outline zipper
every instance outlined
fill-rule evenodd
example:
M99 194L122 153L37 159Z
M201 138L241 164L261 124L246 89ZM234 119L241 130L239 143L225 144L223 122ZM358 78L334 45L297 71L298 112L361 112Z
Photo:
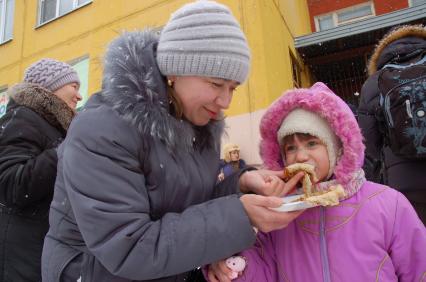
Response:
M326 213L325 207L320 207L320 253L322 262L323 276L323 281L326 282L331 282L330 273L329 263L328 258L327 246L325 230L325 211Z

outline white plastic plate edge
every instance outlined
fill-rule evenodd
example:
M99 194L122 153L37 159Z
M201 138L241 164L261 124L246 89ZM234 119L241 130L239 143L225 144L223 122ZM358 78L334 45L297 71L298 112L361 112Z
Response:
M280 207L276 208L270 208L273 210L280 212L284 212L295 211L310 208L317 206L317 205L308 202L302 201L294 201L301 197L301 195L293 195L291 196L283 197L283 203Z

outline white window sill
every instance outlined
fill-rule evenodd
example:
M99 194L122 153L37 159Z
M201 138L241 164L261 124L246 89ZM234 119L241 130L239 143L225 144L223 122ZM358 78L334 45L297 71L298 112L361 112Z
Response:
M47 21L36 25L35 28L36 29L37 29L43 26L56 20L74 12L88 5L92 4L93 1L90 1L78 7L77 8L70 11L57 17L51 19Z

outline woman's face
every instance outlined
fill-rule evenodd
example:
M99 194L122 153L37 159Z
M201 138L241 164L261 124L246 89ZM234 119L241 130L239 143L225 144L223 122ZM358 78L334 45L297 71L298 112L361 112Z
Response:
M304 138L299 138L297 134L292 139L288 139L283 146L283 150L285 157L285 161L288 166L295 163L305 163L313 165L315 169L314 169L318 179L322 181L326 180L329 170L330 166L328 153L326 145L318 138L314 136L308 135L304 135Z
M177 97L181 102L183 110L183 114L185 118L195 125L200 126L204 126L212 119L217 119L221 111L228 108L233 96L233 92L239 84L238 82L217 78L190 76L172 76L168 78L173 82L173 87Z
M82 98L80 94L79 93L79 84L77 83L69 83L60 88L53 92L53 94L65 102L71 109L75 110L77 106L78 101L82 100Z

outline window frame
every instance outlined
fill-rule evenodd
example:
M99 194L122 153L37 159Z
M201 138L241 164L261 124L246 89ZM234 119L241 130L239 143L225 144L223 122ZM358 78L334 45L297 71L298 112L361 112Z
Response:
M417 5L413 5L413 1L415 0L411 0L407 1L409 2L409 7L414 7L425 4L426 2L425 3L421 3Z
M291 67L292 78L293 86L296 88L301 88L302 86L302 72L303 72L302 68L293 52L292 53L291 48L289 51Z
M8 87L7 85L3 85L1 86L0 87L0 119L5 113L6 115L7 105L8 103L10 99L9 100L7 89L8 91ZM6 98L6 103L3 103L3 96L7 97ZM4 111L2 114L2 108L4 105Z
M61 14L59 14L60 8L60 1L65 1L63 0L54 0L56 4L55 12L55 16L52 18L43 22L41 22L43 2L47 1L45 0L38 0L37 17L37 23L36 28L40 27L53 21L57 19L67 15L75 11L92 3L94 1L92 0L88 0L84 3L79 5L77 0L70 0L73 2L71 10L65 13Z
M82 100L78 102L77 107L77 111L79 111L84 105L90 97L88 84L89 80L90 72L90 56L91 55L87 54L80 57L75 58L67 62L77 73L80 79L81 84L79 92L82 97ZM87 64L87 77L83 77L82 74L74 67L77 65L82 62L88 63ZM83 94L82 91L86 91Z
M10 41L13 40L13 28L14 20L15 4L15 0L11 0L12 5L12 9L10 12L12 13L11 18L11 28L12 30L10 38L5 38L6 33L7 21L8 18L6 13L8 5L8 0L0 0L0 7L1 5L0 14L0 45L1 45Z
M334 11L329 13L318 15L314 17L315 28L317 32L322 31L324 31L320 29L320 20L327 17L331 15L332 16L333 24L333 28L346 24L347 24L358 21L364 19L372 17L376 15L375 10L374 2L370 1L359 4L355 5ZM372 14L364 16L358 17L357 17L353 19L340 22L338 20L338 15L343 12L345 12L351 10L355 10L358 8L366 7L364 6L369 6ZM329 29L325 29L323 30L327 30Z

